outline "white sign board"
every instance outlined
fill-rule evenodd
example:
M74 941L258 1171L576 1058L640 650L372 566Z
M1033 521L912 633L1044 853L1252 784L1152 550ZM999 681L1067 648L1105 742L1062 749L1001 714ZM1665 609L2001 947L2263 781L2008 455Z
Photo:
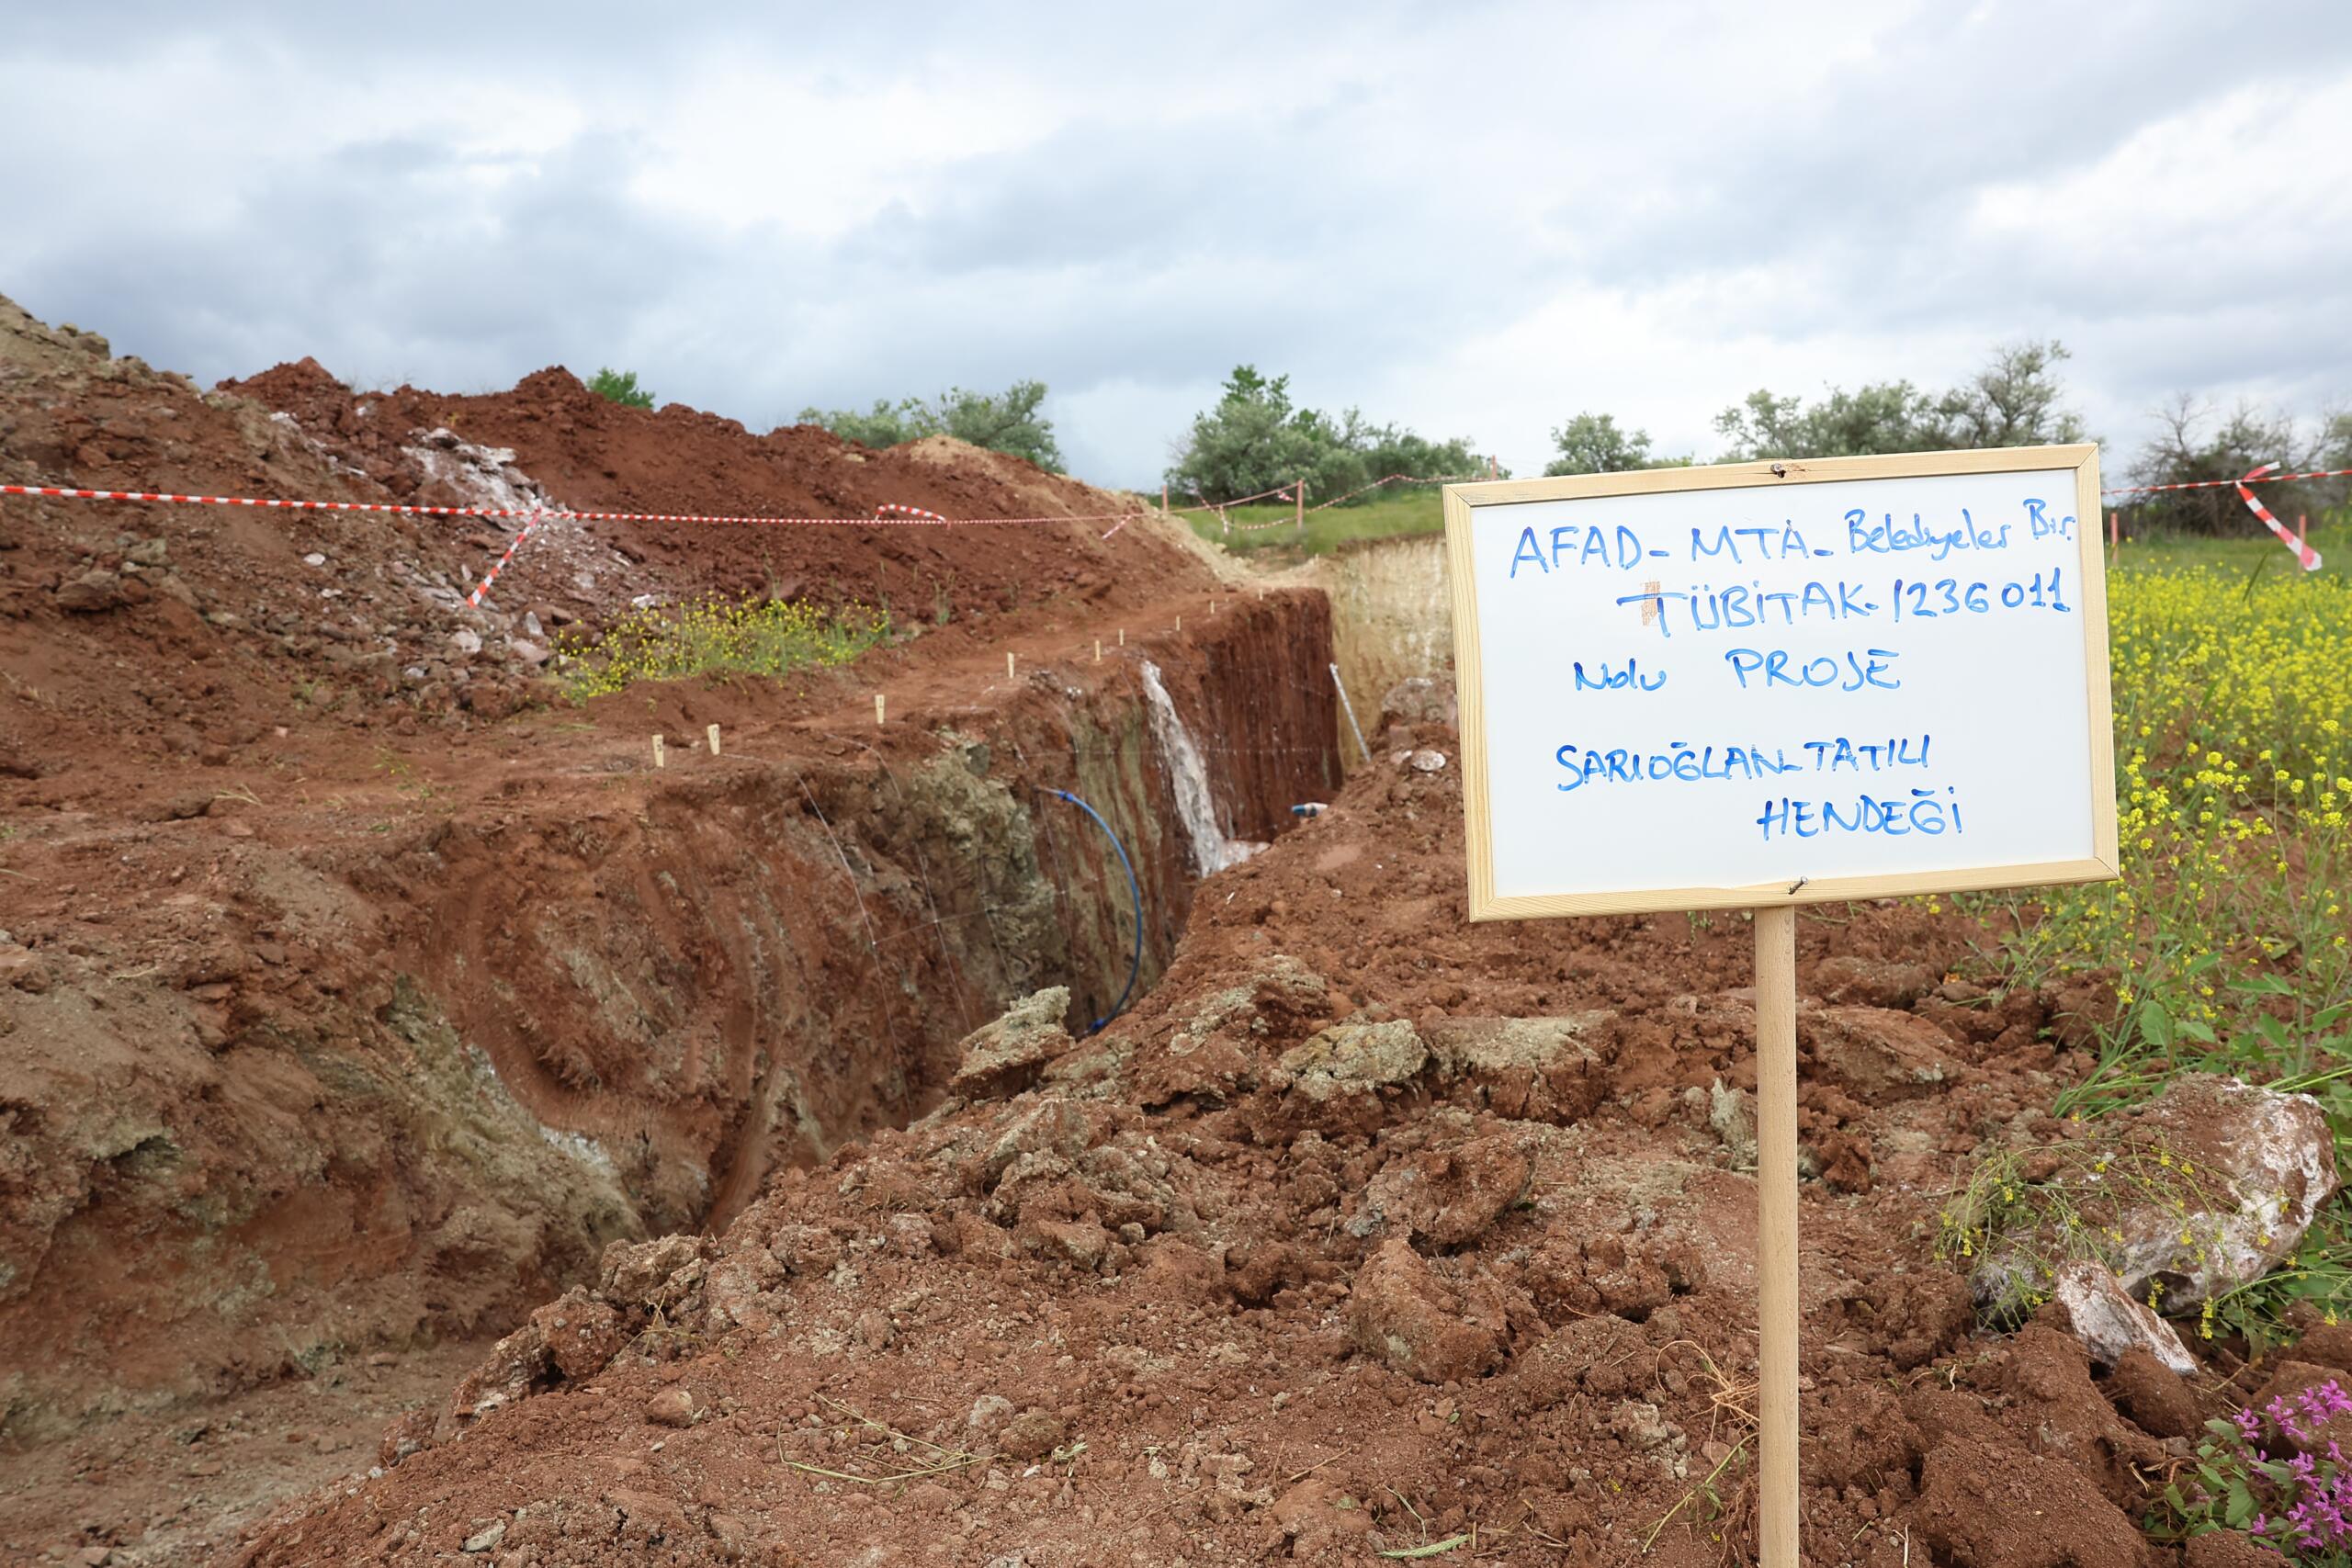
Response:
M1759 905L2108 878L2117 861L2096 446L2081 446L1671 469L1449 487L1446 499L1475 919Z

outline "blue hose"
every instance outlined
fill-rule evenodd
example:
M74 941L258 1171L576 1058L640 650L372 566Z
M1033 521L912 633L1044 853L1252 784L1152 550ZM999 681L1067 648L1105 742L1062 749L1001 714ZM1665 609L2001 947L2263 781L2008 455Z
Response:
M1093 1021L1088 1032L1090 1035L1100 1032L1122 1011L1131 995L1139 974L1142 942L1142 909L1139 886L1128 852L1107 821L1086 801L1065 790L1054 789L1051 793L1083 810L1105 834L1117 852L1130 886L1135 919L1135 940L1130 969L1125 987L1108 1013Z

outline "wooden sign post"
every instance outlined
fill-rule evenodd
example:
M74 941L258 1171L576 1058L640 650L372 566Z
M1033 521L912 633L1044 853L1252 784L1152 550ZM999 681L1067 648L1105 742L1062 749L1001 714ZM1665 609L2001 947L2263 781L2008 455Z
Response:
M1447 487L1444 497L1467 821L1469 914L1474 920L1745 908L1753 910L1757 1033L1759 1525L1764 1568L1799 1562L1799 1326L1795 908L1798 904L2113 878L2118 857L2097 447L2079 446L1667 468Z

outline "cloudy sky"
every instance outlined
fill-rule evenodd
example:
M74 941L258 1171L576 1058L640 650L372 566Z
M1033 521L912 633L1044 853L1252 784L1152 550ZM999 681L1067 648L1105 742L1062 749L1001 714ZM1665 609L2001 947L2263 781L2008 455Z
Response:
M311 354L345 379L486 390L545 365L633 367L659 393L768 427L803 408L1040 377L1073 469L1102 483L1156 484L1172 440L1237 361L1291 375L1304 400L1470 438L1523 473L1542 467L1551 427L1579 409L1610 410L1678 452L1713 453L1713 414L1747 392L1902 377L1941 386L2007 339L2060 337L2076 401L2122 464L2176 390L2312 412L2352 401L2352 33L2341 4L1595 5L626 6L557 5L11 6L0 44L0 294L206 380Z

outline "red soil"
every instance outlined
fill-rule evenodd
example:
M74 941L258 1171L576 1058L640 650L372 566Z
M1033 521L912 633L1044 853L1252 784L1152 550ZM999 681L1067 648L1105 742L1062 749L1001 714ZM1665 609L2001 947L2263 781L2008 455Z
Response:
M1384 761L1352 780L1332 813L1203 888L1176 964L1145 1005L1096 1041L1071 1046L1021 1096L957 1106L778 1179L723 1236L614 1249L598 1285L542 1309L450 1398L386 1437L387 1473L288 1509L236 1562L430 1561L496 1529L502 1562L1340 1562L1474 1534L1482 1562L1715 1562L1751 1551L1755 1188L1713 1108L1720 1088L1753 1082L1744 921L1633 918L1530 926L1465 925L1458 776ZM1804 1186L1804 1521L1812 1562L2109 1565L2156 1561L2134 1525L2149 1483L2181 1453L2180 1415L2218 1396L2176 1384L2168 1422L2144 1385L2094 1376L2071 1335L2039 1325L2009 1339L1975 1337L1964 1280L1929 1253L1930 1217L1957 1162L1990 1134L2062 1135L2036 1109L2082 1061L2041 1037L2055 1001L1944 978L1971 965L1968 926L1912 906L1866 906L1804 919L1804 1135L1825 1176ZM1496 1018L1577 1020L1532 1057L1491 1051ZM1408 739L1450 750L1451 732L1430 726ZM1890 1058L1942 1075L1933 1091Z

